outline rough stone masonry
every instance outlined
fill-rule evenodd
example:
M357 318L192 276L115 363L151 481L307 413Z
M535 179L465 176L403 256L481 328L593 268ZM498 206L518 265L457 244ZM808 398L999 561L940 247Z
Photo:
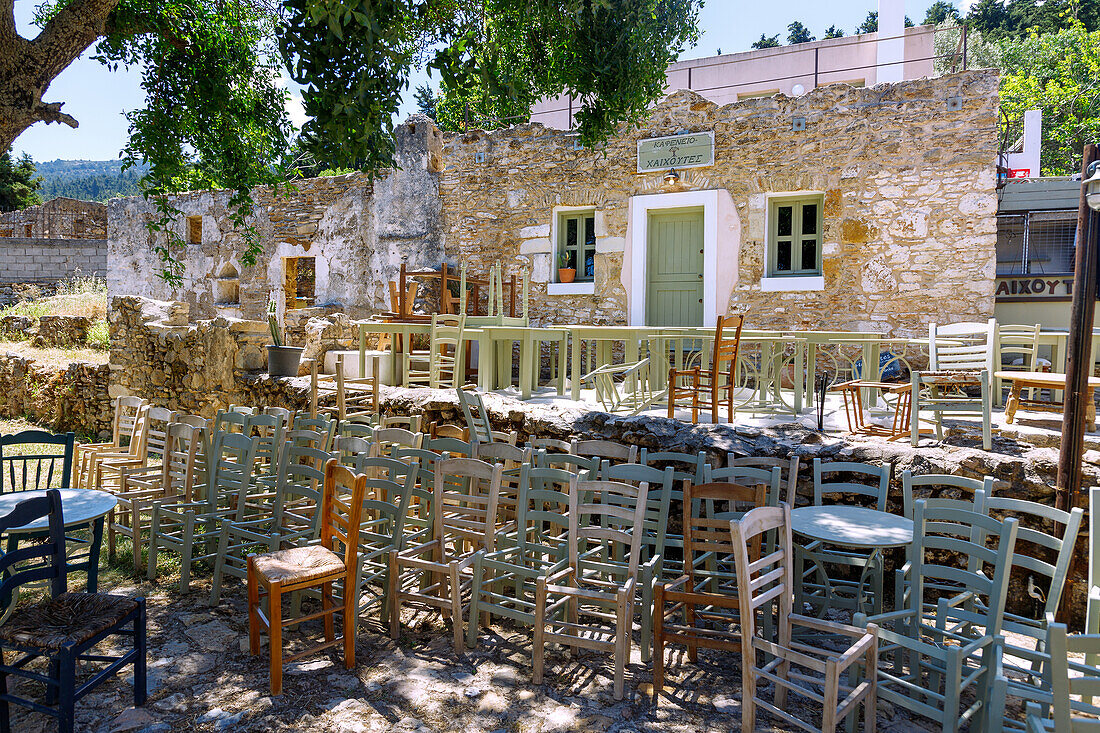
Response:
M669 207L703 193L717 203L706 214L720 266L712 291L714 313L734 303L749 305L753 327L877 331L905 337L925 333L927 323L985 319L994 313L998 80L995 70L969 72L862 88L834 83L793 99L782 95L719 106L691 91L679 90L651 109L647 117L597 150L583 149L569 133L530 123L493 131L441 134L427 118L414 117L397 129L400 168L382 173L372 182L361 174L314 179L259 192L255 221L265 245L259 266L240 267L240 240L228 221L227 192L199 192L174 198L188 217L201 216L201 240L186 247L186 284L176 291L152 276L157 266L145 224L153 211L139 198L112 200L109 215L111 293L188 302L193 317L261 318L269 296L283 297L287 257L315 257L316 304L358 318L389 308L386 286L403 260L413 269L467 263L474 274L484 274L494 260L503 260L507 272L525 272L532 278L532 323L629 323L631 298L641 298L644 287L632 280L632 262L645 256L645 236L633 225L635 209L657 199ZM823 200L821 285L808 290L764 290L768 196L793 192L820 195ZM556 287L556 217L569 207L590 209L595 223L594 283L587 294ZM679 182L666 185L664 172L636 173L637 141L679 132L714 131L714 166L679 171ZM188 221L181 219L178 232L185 237Z

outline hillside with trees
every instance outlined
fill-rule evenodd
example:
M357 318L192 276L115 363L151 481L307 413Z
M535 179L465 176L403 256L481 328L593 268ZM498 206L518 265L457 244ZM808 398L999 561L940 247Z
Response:
M76 160L55 160L36 164L38 174L42 179L40 194L43 200L63 197L102 202L115 197L141 195L140 181L147 169L137 166L121 171L122 162L117 160L98 161Z

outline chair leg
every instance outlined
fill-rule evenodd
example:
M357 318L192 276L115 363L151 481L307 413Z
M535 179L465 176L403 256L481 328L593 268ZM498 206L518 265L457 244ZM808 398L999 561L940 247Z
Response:
M249 634L249 647L250 655L259 655L260 649L259 593L258 585L253 556L248 556L247 561L247 587Z
M140 511L140 506L135 498L131 504L131 525L133 558L135 575L140 575L141 568L142 542Z
M270 620L269 635L270 667L270 685L272 695L280 695L282 691L282 622L281 614L282 600L280 583L276 582L271 584L269 592L269 616Z
M653 605L653 640L652 661L654 698L663 690L664 671L664 627L665 587L663 582L656 586Z
M640 658L643 663L647 663L651 660L652 646L652 627L654 603L653 598L654 579L643 577L642 592L642 601L640 632ZM661 572L658 567L655 572Z
M322 610L328 611L337 608L333 596L333 583L330 581L322 584ZM335 632L334 617L333 613L326 613L323 617L324 638L327 643L335 640Z
M463 617L461 599L461 587L459 581L459 571L456 563L452 562L449 567L451 606L451 617L455 650L456 655L461 655L463 651ZM476 624L476 619L471 619L471 624Z
M624 598L621 594L617 600L616 615L616 636L614 654L614 679L613 692L615 700L622 700L624 696L625 676L625 667L629 657L629 653L631 634L631 615L630 610L632 606L630 599Z
M180 593L185 593L189 592L191 560L193 550L194 532L194 515L190 513L185 514L184 527L182 531Z
M479 561L475 563L471 592L469 615L470 620L468 629L465 640L467 649L475 649L477 641L479 628L478 620L479 608L479 600L484 572L483 564ZM516 597L520 597L517 592Z
M154 580L156 576L157 562L157 536L159 532L160 524L160 516L156 506L154 507L150 527L150 540L148 557L146 563L146 576L147 580Z
M134 701L135 707L143 706L147 698L147 627L146 606L143 599L140 603L137 615L134 620L135 657L134 664Z
M345 667L352 670L355 666L355 647L358 616L357 612L358 602L357 593L353 592L354 586L354 572L347 576L345 582L343 604L343 632Z
M65 646L59 656L59 674L57 678L59 682L58 723L58 733L73 733L75 726L75 671L76 659L71 646Z
M399 638L400 630L400 614L399 573L398 552L395 550L390 552L389 559L389 576L388 580L389 584L388 601L390 605L390 633L391 639L396 640Z
M542 684L544 657L544 648L546 593L546 586L544 578L537 580L535 604L535 621L532 648L533 653L532 662L532 684Z
M0 699L0 733L10 733L10 712L8 702L4 699ZM0 671L0 694L8 694L8 681L6 673ZM0 667L5 664L3 648L0 648Z
M229 523L223 525L219 537L218 547L215 559L212 582L212 589L209 601L209 606L216 606L220 599L222 580L228 550L229 538Z

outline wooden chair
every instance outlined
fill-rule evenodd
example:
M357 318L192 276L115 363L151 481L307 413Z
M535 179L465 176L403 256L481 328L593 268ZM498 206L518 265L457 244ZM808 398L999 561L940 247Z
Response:
M1038 341L1042 325L1037 323L1032 325L1012 324L998 324L997 331L998 335L994 365L997 371L1037 372L1050 370L1050 362L1039 357ZM1003 404L1005 383L1001 377L995 377L994 388L994 403L999 406ZM1027 389L1026 399L1031 399L1031 389Z
M592 479L597 477L601 467L601 460L598 456L586 457L565 453L550 453L540 449L534 455L535 467L546 468L554 468L568 471L575 474L589 474Z
M991 450L991 418L992 390L990 381L995 371L995 354L997 339L997 321L992 318L986 323L961 323L939 326L933 322L929 326L929 371L912 371L911 376L911 396L912 402L910 436L912 445L917 446L920 437L919 422L921 411L932 412L935 421L937 438L943 440L942 419L944 414L978 414L982 421L982 444L984 450ZM975 387L981 392L979 397L971 397L962 390Z
M747 486L763 486L765 490L765 506L777 506L790 496L789 484L784 488L780 466L754 465L729 465L719 468L714 468L708 465L704 470L704 483L727 482Z
M219 538L215 557L210 605L217 605L221 595L223 576L228 575L247 579L247 555L259 550L271 552L297 545L303 545L318 539L320 531L320 507L325 476L324 467L332 455L314 448L296 446L288 442L283 444L276 481L277 489L269 504L258 511L254 517L223 519L219 526Z
M572 439L570 446L570 453L574 455L591 458L596 457L602 461L606 460L617 463L629 463L633 464L637 462L638 449L637 445L627 445L605 440L586 440Z
M898 610L869 617L857 611L852 622L856 627L870 622L879 626L880 655L887 654L895 663L878 667L878 696L885 701L933 721L940 729L954 733L966 725L972 730L999 730L1003 720L1006 689L1003 678L998 673L1003 641L1002 633L1009 574L1019 521L1013 517L1000 521L983 514L950 506L934 506L920 498L914 506L914 540L910 555L912 587ZM956 552L973 561L967 568L956 567Z
M543 450L548 453L569 453L571 448L570 441L559 440L551 438L530 438L526 444L535 451Z
M283 663L293 661L342 644L346 669L354 669L357 609L356 588L357 559L362 508L367 477L355 475L332 457L325 466L320 516L320 544L300 546L248 557L247 570L250 655L259 655L261 628L268 632L270 653L270 687L273 695L281 695ZM283 627L319 618L324 622L324 642L304 650L284 657L282 635ZM284 619L282 613L283 595L320 587L322 598L322 610L295 618ZM342 605L333 599L333 585L336 581L343 584L344 593ZM333 631L336 613L342 613L343 633L338 638ZM266 597L268 614L264 613L261 602Z
M430 345L428 351L419 351L408 349L404 352L404 362L405 382L407 386L426 386L436 389L454 389L464 381L460 363L464 346L465 315L453 315L433 314L430 336Z
M324 416L310 417L308 412L297 412L286 435L286 440L295 439L304 431L314 432L322 436L323 440L321 444L313 446L327 452L331 452L339 421L329 419Z
M827 609L845 608L853 611L862 609L867 600L864 596L869 581L871 611L876 614L882 611L884 566L882 553L832 546L817 540L796 546L796 566L800 582L796 586L796 608L801 612L807 603L814 607L817 615L823 615ZM816 457L813 464L814 476L814 506L821 506L827 503L850 503L853 495L866 498L874 509L885 511L893 464L882 466L853 462L823 462ZM827 474L833 475L831 480L826 479ZM853 580L850 574L858 574Z
M465 421L469 432L467 439L475 439L480 443L504 442L515 445L517 438L516 431L505 432L493 430L489 418L489 414L480 392L475 390L464 387L456 389Z
M830 733L847 717L852 727L861 703L864 711L864 731L876 730L876 707L877 627L873 624L849 626L796 614L793 606L794 564L789 504L778 507L763 507L751 510L740 519L730 522L739 605L742 663L742 731L756 731L756 712L759 707L785 722L806 730ZM819 729L793 716L787 704L787 692L813 700L812 706L823 710ZM775 640L758 635L758 613L772 614L773 604L777 606ZM831 644L815 647L792 639L795 626L806 629L817 635L826 634ZM760 541L769 531L778 534L778 548L761 558L757 556ZM774 698L769 702L758 695L758 681L772 682ZM764 656L764 664L758 664L758 653Z
M469 614L470 626L466 639L468 648L475 649L479 618L487 626L494 615L531 627L536 625L535 604L536 584L539 578L558 567L565 560L568 528L568 520L565 513L569 505L569 487L574 475L564 470L548 468L534 468L527 463L520 468L519 495L516 510L516 530L514 542L480 555L475 559L473 587Z
M740 457L728 453L726 463L727 467L752 467L769 469L779 467L784 473L782 493L778 496L774 503L769 500L769 505L776 506L781 502L786 502L792 507L796 506L798 484L801 461L800 456L793 454L786 458L775 456L762 456Z
M1087 595L1086 604L1086 618L1085 633L1090 634L1100 634L1100 487L1093 486L1089 490L1088 571ZM1100 666L1100 651L1086 655L1086 663L1093 666Z
M580 377L583 383L592 383L597 399L608 413L624 413L635 415L643 412L666 395L667 391L657 387L653 378L651 361L648 357L635 362L603 365Z
M161 465L142 469L123 470L120 477L120 489L115 495L118 502L108 519L108 556L113 561L116 551L116 535L120 534L131 538L135 573L140 573L141 567L143 538L143 517L151 517L154 502L194 501L193 491L197 468L197 458L201 441L201 430L188 424L174 423L169 428Z
M161 407L148 407L144 416L145 428L141 437L134 443L140 447L126 454L99 453L95 459L94 479L91 488L115 492L121 487L121 474L128 469L143 469L152 457L163 461L167 440L168 427L176 420L177 412Z
M5 607L23 583L49 581L50 598L16 609L0 628L0 691L0 731L11 732L10 703L57 718L59 732L73 733L76 702L128 664L134 667L134 706L146 704L146 672L145 599L99 593L68 593L65 574L65 527L60 494L55 488L43 496L20 502L10 514L0 518L0 533L47 516L50 525L43 541L26 545L18 551L0 556L0 599ZM16 695L17 687L8 683L8 675L46 685L45 704ZM77 671L93 662L109 664L77 686ZM103 654L110 649L95 649L101 642L111 637L112 647L131 646L126 651L113 656ZM47 661L43 670L29 664L40 657ZM7 665L4 652L14 652L18 658Z
M391 454L394 448L399 447L418 449L422 447L422 443L425 436L421 433L414 432L397 427L381 427L374 429L371 440L373 447L373 456L386 456Z
M704 370L701 365L683 369L670 368L668 378L668 418L674 418L677 407L690 407L692 414L692 422L697 424L700 411L709 409L712 423L717 424L719 420L719 409L725 405L727 422L733 422L734 404L734 393L737 388L737 374L741 332L744 322L744 314L733 314L719 317L716 324L711 357L708 367ZM681 399L691 400L687 404L679 403ZM694 356L701 359L701 353Z
M256 441L248 436L236 433L218 433L214 437L209 455L209 479L204 496L190 502L154 503L150 527L149 555L146 570L148 580L155 580L157 569L157 556L160 549L172 550L180 554L180 592L189 592L191 568L195 562L213 560L216 556L216 542L221 534L218 525L221 520L241 517L254 480Z
M70 488L74 458L75 433L56 434L32 429L6 435L0 435L0 493L59 488Z
M391 637L397 640L400 630L400 607L405 602L417 602L441 609L451 620L456 655L463 652L463 620L472 589L473 566L479 551L492 552L500 527L497 520L500 488L503 468L500 464L492 465L470 458L444 458L435 467L432 507L433 533L431 539L390 554Z
M739 608L731 537L728 517L703 516L704 501L712 503L720 502L730 510L737 511L740 505L763 506L766 500L764 485L750 487L729 483L688 483L684 485L682 522L683 532L682 575L671 582L659 582L655 588L653 615L653 674L655 695L661 693L664 681L664 648L667 642L687 646L689 661L698 662L698 648L741 651L740 633L731 631L732 626L741 627L737 614Z
M477 456L477 444L475 441L467 441L455 438L443 437L433 438L427 437L422 441L421 448L441 455L445 453L452 457L465 457L469 458Z
M1076 661L1078 655L1084 655L1086 660L1100 656L1100 636L1093 634L1069 635L1065 624L1052 623L1049 628L1046 646L1049 650L1048 673L1052 693L1048 716L1039 703L1031 702L1027 704L1026 730L1030 733L1095 733L1100 730L1100 706L1095 705L1095 698L1100 695L1100 670L1088 663L1082 664Z
M119 452L126 448L133 435L139 412L148 404L145 399L134 396L121 396L114 399L114 409L111 426L111 440L104 442L83 444L76 447L74 462L77 473L74 488L89 488L88 483L90 479L90 457L99 452Z
M542 684L545 644L555 643L574 648L590 649L613 654L614 679L613 694L618 701L624 697L625 666L630 657L631 634L648 490L645 482L638 486L612 481L582 481L575 477L570 482L568 521L568 563L561 569L538 578L536 582L533 652L533 683Z

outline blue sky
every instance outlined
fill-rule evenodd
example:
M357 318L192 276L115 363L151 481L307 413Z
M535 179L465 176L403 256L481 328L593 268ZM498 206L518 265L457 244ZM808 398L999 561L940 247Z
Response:
M56 78L45 97L46 101L64 101L64 110L81 122L77 130L60 125L35 125L21 135L14 143L16 153L28 152L37 161L60 159L114 160L127 139L127 126L123 112L141 107L144 97L140 85L140 72L136 70L111 72L86 54ZM836 0L826 3L816 0L790 0L773 5L755 0L706 0L701 16L701 36L699 44L682 55L685 59L712 56L720 48L725 54L745 50L762 34L786 36L786 27L792 20L801 20L819 39L828 25L836 24L850 35L869 11L877 8L877 0ZM29 23L38 0L15 0L16 15L20 30L27 37L38 32ZM415 111L412 90L429 77L423 72L416 72L413 77L399 115L400 120ZM916 23L921 21L932 0L908 0L905 11ZM288 105L293 121L301 122L300 106L293 101ZM956 5L967 7L968 0L956 0Z

